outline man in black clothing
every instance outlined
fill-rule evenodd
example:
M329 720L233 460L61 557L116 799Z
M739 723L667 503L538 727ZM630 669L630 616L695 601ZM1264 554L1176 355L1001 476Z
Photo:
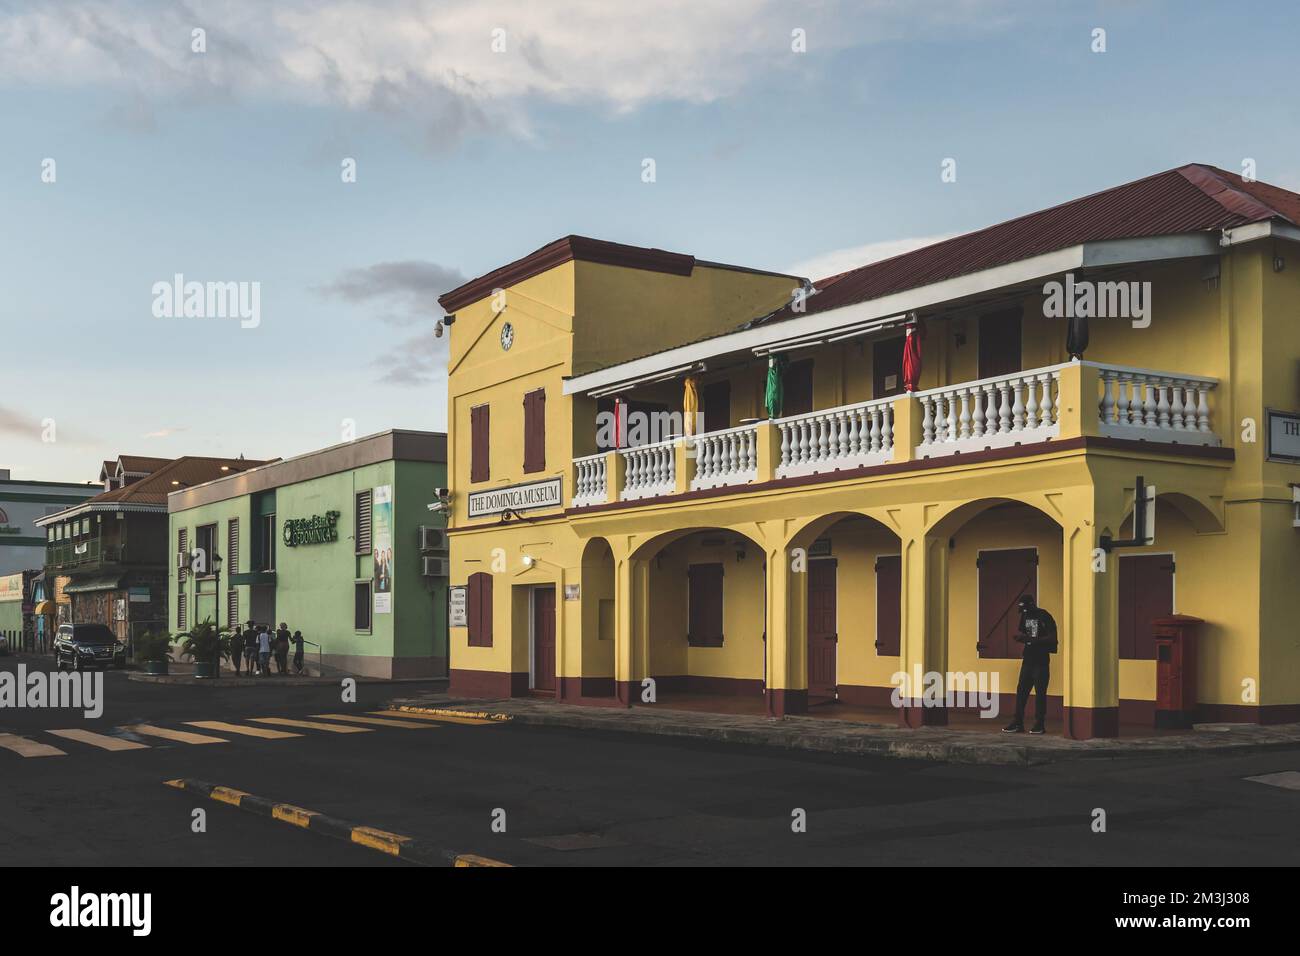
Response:
M1019 598L1020 622L1016 640L1025 644L1017 689L1015 719L1003 731L1011 733L1022 732L1026 706L1031 688L1035 691L1035 722L1030 734L1045 733L1046 701L1050 672L1050 655L1057 651L1057 632L1056 623L1050 613L1036 606L1034 596L1026 594Z

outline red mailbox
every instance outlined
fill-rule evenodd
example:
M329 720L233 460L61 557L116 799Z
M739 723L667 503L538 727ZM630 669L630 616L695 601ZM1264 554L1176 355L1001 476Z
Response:
M1197 646L1198 628L1204 620L1183 614L1153 619L1156 660L1156 695L1155 726L1159 728L1168 727L1188 727L1194 722L1198 705L1197 688Z

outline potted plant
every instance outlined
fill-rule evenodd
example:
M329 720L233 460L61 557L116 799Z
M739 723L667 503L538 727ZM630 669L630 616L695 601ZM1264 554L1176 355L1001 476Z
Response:
M170 653L172 637L169 633L164 631L149 631L134 638L134 659L143 666L144 673L152 675L166 675L171 657Z
M216 676L223 651L221 635L217 631L211 619L207 618L202 622L194 626L185 636L182 646L182 654L194 662L194 677L199 678L210 678Z

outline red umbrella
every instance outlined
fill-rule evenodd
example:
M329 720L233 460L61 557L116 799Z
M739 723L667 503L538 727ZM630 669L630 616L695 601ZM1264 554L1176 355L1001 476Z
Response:
M916 391L922 367L921 339L923 334L919 324L915 323L907 326L905 343L903 352L902 369L904 387L905 391L910 392Z

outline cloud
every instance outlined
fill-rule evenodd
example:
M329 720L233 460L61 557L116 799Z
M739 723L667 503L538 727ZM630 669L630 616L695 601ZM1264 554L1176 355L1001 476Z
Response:
M1015 0L958 0L926 6L892 0L830 0L793 9L782 0L659 0L653 5L602 0L344 0L237 0L193 6L155 0L70 0L56 4L35 0L0 0L0 85L116 89L132 100L220 99L245 96L371 111L408 118L433 142L444 145L475 131L503 127L525 137L531 132L527 108L537 102L602 104L619 113L662 101L707 103L830 61L826 54L916 36L1005 29ZM135 101L123 114L124 122L148 125L153 114ZM206 30L206 52L192 52L191 37L195 28ZM792 53L793 30L806 31L807 53Z
M868 264L886 259L951 238L955 234L949 233L925 237L907 238L879 241L857 246L832 250L801 261L784 270L792 274L811 278L815 281L833 276Z
M381 380L393 385L424 386L444 377L447 355L446 340L434 337L434 327L443 310L436 302L439 295L464 283L468 279L458 270L423 259L385 262L346 270L335 280L317 288L318 293L347 303L372 308L374 317L387 324L403 328L417 328L417 332L375 358L370 364L381 371Z
M155 439L166 438L178 433L189 430L184 426L167 426L156 430L145 433L140 437L147 439Z

